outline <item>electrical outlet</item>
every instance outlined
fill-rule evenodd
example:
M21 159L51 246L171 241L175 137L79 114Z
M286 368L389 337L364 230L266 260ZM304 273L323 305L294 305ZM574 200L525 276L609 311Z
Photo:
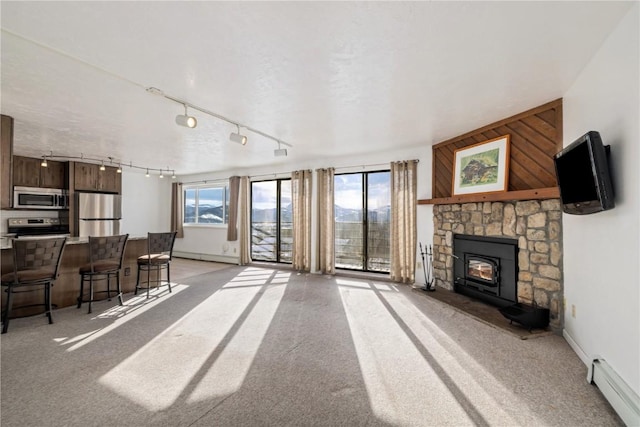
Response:
M574 319L576 316L576 308L574 304L572 304L571 309L571 314Z
M130 276L131 272L131 268L129 267L125 267L124 272L124 276Z

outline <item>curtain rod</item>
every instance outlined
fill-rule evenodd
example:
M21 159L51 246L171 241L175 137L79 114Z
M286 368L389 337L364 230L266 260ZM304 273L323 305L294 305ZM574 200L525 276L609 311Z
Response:
M289 172L269 173L262 174L256 175L249 175L249 179L269 177L275 178L279 178L283 177L287 175L291 175L293 171L287 171ZM390 166L390 164L394 162L390 162L384 163L362 165L349 166L334 168L336 171L341 170L358 168L362 168L384 166ZM222 182L228 182L228 178L226 179L222 179L202 180L186 182L181 182L181 184L209 183ZM419 163L419 159L412 159L415 161ZM325 168L316 168L319 169L327 169Z

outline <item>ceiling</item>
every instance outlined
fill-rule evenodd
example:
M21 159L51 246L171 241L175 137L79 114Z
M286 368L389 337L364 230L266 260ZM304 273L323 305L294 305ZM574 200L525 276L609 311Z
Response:
M183 174L312 161L316 159L431 145L562 96L633 3L627 2L161 2L1 2L1 113L14 117L14 153L38 157L47 154L105 159ZM246 146L228 141L236 126L191 108L188 112L199 120L195 130L176 125L174 116L185 113L183 105L146 91L150 87L160 88L165 94L260 131L291 145L288 157L274 157L275 141L241 128L250 140Z

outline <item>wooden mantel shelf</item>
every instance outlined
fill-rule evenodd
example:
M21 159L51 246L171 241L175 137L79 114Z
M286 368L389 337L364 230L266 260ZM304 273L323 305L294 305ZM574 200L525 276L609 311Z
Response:
M443 198L427 199L422 199L418 200L418 205L434 204L432 205L471 203L501 201L530 200L560 198L559 187L549 187L547 188L532 189L526 190L501 192L481 193L461 195Z

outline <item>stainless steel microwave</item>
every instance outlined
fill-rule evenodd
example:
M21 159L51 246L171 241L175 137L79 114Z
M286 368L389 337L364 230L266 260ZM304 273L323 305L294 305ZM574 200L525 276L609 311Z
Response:
M14 198L13 200L14 208L23 209L68 209L68 195L67 190L29 187L14 186Z

